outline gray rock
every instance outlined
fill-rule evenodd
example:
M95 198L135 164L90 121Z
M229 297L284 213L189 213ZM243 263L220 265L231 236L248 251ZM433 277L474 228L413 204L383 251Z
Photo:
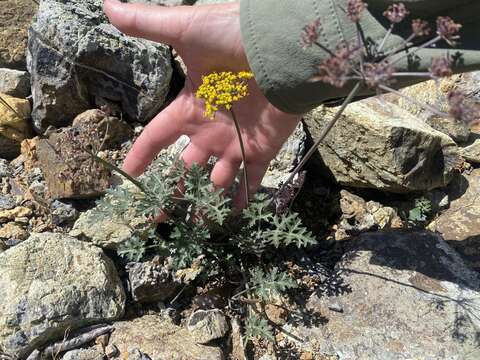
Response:
M51 209L52 223L56 225L62 225L72 223L78 218L79 214L77 210L70 204L61 202L56 200L51 203Z
M150 303L162 301L172 297L181 285L181 283L173 278L171 271L167 270L164 265L153 261L148 262L138 263L130 263L127 268L129 279L131 293L134 300L141 303Z
M271 188L277 189L280 185L282 183L286 181L295 167L301 160L305 152L306 134L303 127L303 124L300 123L297 127L294 132L287 140L275 158L271 162L269 167L262 181L262 187Z
M115 345L109 344L105 347L105 354L107 357L109 359L118 357L120 354L120 353L118 349Z
M44 179L43 173L41 169L39 167L35 167L30 169L27 171L27 179L28 183L38 182L42 182Z
M480 204L479 200L480 188L480 169L474 169L470 175L460 176L451 183L449 195L452 200L449 208L435 219L428 227L431 230L440 233L443 237L465 260L475 270L480 271Z
M370 99L351 104L342 117L318 149L318 153L335 180L342 185L358 188L371 188L394 193L404 193L429 190L446 186L462 163L457 146L450 137L428 126L394 104L383 105L376 99ZM324 124L331 119L337 110L320 107L307 115L305 119L310 133L314 140L319 135Z
M458 144L462 144L468 141L470 135L470 131L466 123L450 118L446 118L435 116L430 116L426 118L426 123L435 129L449 136Z
M91 324L120 318L124 314L125 294L113 263L103 253L101 249L61 234L45 233L31 235L28 240L0 254L0 295L2 299L0 306L0 348L8 354L21 358L48 342L63 338L65 332Z
M4 210L8 210L12 209L16 206L16 202L15 198L10 195L0 195L0 211Z
M125 36L110 24L102 11L102 0L45 0L40 3L38 14L29 31L27 62L29 71L32 76L33 111L32 115L36 129L43 131L50 125L64 126L71 122L75 116L88 109L97 108L106 105L123 115L127 119L145 122L151 119L160 109L166 98L172 73L171 55L168 47L154 42Z
M11 167L9 161L0 158L0 179L4 178L8 178L11 177L13 172Z
M147 355L141 352L140 350L136 349L130 349L128 352L128 359L126 360L151 360L151 358Z
M44 180L40 181L39 180L35 180L29 185L28 189L31 193L42 198L46 198L47 196L47 188Z
M345 190L340 191L340 206L342 213L341 220L335 235L336 240L341 240L350 236L363 232L381 229L396 228L401 228L404 224L394 208L386 206L374 201L366 201L360 197Z
M30 75L25 71L4 68L0 68L0 92L14 97L21 98L25 98L30 95Z
M478 134L472 134L472 135L469 142L463 147L461 147L461 155L469 162L473 164L480 164L480 135Z
M442 117L429 111L408 99L414 99L418 102L429 105L447 114L450 109L448 98L448 94L453 90L458 90L467 95L467 102L471 101L473 97L478 96L478 74L472 73L464 74L456 75L435 81L433 80L420 83L400 90L407 97L398 97L393 95L398 105L412 114L419 120L424 121L432 127L449 136L458 144L462 144L468 141L470 132L468 126L464 123L451 118Z
M75 350L69 351L67 352L63 355L62 360L102 360L104 359L104 355L102 353L95 349L77 349L79 350Z
M227 334L229 327L224 314L219 309L215 309L211 310L198 310L193 313L188 320L187 327L188 329L195 339L198 344L206 344L211 341L223 338Z
M314 295L309 301L308 308L326 317L325 324L318 327L304 327L295 331L309 343L316 343L318 352L338 356L342 359L374 360L399 359L477 359L480 355L478 341L480 321L479 274L469 269L458 255L437 235L426 232L378 232L364 234L351 241L342 260L336 267L336 273L341 275L343 282L339 284L337 294L331 297ZM331 303L336 303L343 309L342 313L328 309Z
M129 321L118 322L114 324L115 330L112 334L110 339L110 343L118 347L121 353L126 353L130 349L137 349L154 360L186 359L193 360L223 360L223 354L221 348L201 345L197 344L192 336L186 328L181 327L174 325L168 318L152 315L148 315Z
M110 219L97 219L94 209L81 213L69 234L83 241L88 241L102 248L117 250L119 246L130 240L134 233L140 234L140 236L145 235L145 240L148 235L151 228L154 224L148 223L144 217L137 217L131 213L126 213L121 222ZM138 190L131 182L125 182L120 186L124 186L130 189Z

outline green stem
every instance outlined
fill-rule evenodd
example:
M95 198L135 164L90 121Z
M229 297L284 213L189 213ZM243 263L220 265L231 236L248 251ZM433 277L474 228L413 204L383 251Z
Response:
M144 193L148 193L147 192L142 183L137 180L118 167L99 157L96 154L86 149L85 150L93 159L106 167L110 170L114 172L116 172L127 179L131 182L140 190Z
M230 110L239 140L242 158L243 164L243 171L244 179L245 191L246 205L244 206L248 206L250 196L249 195L249 184L247 166L247 162L244 145L242 137L241 132L240 126L233 110Z

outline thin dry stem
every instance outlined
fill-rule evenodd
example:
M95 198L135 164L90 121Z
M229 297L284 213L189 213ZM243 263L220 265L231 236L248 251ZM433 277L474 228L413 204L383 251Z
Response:
M358 82L351 91L340 107L333 119L328 122L323 129L319 137L292 173L279 190L281 191L292 181L295 176L303 167L306 163L313 155L322 141L323 141L336 123L343 113L348 105L352 102L355 97L359 93L363 86L362 82Z

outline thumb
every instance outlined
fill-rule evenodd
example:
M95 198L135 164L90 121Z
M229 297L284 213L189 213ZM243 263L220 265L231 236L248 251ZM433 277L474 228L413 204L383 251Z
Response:
M170 7L133 3L122 3L117 0L104 0L104 10L111 23L126 35L144 38L153 41L174 45L179 42L189 17L192 13L192 10L182 6L176 7Z

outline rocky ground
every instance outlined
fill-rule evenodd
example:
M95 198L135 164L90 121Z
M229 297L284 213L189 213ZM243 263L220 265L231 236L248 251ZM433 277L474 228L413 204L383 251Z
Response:
M102 12L100 0L42 0L39 7L32 0L5 0L0 8L0 95L9 106L0 105L0 322L0 359L129 359L303 359L480 359L480 127L470 129L449 119L434 117L398 97L375 98L351 104L308 166L306 180L293 206L320 242L316 248L278 257L301 286L289 301L291 313L266 309L282 331L277 336L275 346L259 340L247 345L242 342L242 325L229 311L223 288L212 284L200 288L188 279L194 268L173 274L155 258L145 262L127 263L116 255L115 249L131 237L133 228L91 218L95 201L116 181L110 172L74 147L79 140L111 162L119 165L142 127L174 97L182 80L181 68L169 47L124 36L110 25ZM321 106L310 113L273 162L262 185L268 190L276 189L289 174L335 109ZM476 102L480 88L480 72L446 78L439 84L428 82L404 90L407 94L430 104L443 105L446 92L454 87L467 91ZM191 5L195 1L151 0L162 5ZM168 151L177 152L189 141L183 138ZM197 4L223 1L199 0Z

